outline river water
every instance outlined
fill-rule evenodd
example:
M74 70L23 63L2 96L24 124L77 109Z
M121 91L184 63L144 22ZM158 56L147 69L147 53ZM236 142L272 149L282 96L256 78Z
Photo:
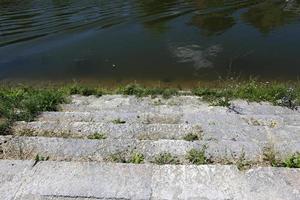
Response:
M246 78L250 76L270 80L296 80L300 74L300 0L202 0L0 0L0 80L114 80L118 81L127 80L157 80L165 82L200 80L215 80L221 77L236 76Z

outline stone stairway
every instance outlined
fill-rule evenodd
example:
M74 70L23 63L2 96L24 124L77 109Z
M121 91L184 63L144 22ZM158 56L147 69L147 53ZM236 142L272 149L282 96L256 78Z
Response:
M13 128L13 135L0 137L0 185L0 199L103 199L233 199L300 199L300 169L270 167L265 159L266 155L274 154L276 159L283 160L300 150L300 111L271 105L267 103L249 103L245 101L233 101L230 108L212 106L195 96L179 96L168 99L147 97L137 98L133 96L107 95L100 97L72 96L69 104L62 105L59 112L43 112L34 122L17 122ZM203 163L196 162L201 158Z

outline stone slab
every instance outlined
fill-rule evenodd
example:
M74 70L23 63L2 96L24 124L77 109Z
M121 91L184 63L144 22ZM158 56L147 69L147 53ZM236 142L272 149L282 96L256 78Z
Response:
M1 199L6 200L66 200L75 199L79 200L110 199L162 199L171 200L176 199L225 200L229 199L238 200L298 200L300 197L300 169L274 168L257 168L246 171L238 171L236 167L232 166L214 165L190 166L180 165L166 165L162 166L152 165L110 164L71 162L56 162L48 161L39 163L33 167L29 167L30 162L26 161L13 161L2 160L0 163L0 173L4 173L4 169L14 177L21 175L19 179L13 179L1 176L0 181L6 180L6 184L0 184ZM7 187L7 185L13 186L15 187ZM12 164L16 167L12 168Z

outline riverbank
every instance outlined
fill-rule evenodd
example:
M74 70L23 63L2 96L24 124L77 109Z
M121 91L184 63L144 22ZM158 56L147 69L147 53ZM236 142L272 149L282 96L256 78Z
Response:
M251 80L249 81L218 81L206 83L202 83L199 87L189 88L184 88L160 86L155 86L149 87L140 85L135 83L124 86L104 87L94 84L86 84L74 83L65 85L42 83L37 85L27 84L18 85L14 84L1 84L0 89L0 130L1 134L6 134L9 130L11 124L15 121L32 121L40 112L47 111L53 111L57 110L57 105L68 101L68 96L77 94L85 96L95 95L100 96L107 94L114 94L133 95L138 97L153 96L151 97L160 96L164 98L169 98L172 96L187 95L193 95L198 96L212 105L230 107L230 100L239 99L255 102L270 102L275 105L285 106L295 110L300 104L300 86L299 82L282 83L274 82L260 82Z

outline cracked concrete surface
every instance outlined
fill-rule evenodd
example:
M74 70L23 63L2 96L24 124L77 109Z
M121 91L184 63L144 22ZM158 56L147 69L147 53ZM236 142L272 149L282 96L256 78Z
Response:
M9 161L4 160L0 162L1 168L6 170L0 172L2 181L0 193L0 198L4 200L13 199L90 199L194 199L245 199L267 200L282 199L287 200L291 199L295 200L300 198L300 173L299 169L276 168L257 168L246 171L238 171L235 166L210 165L195 166L193 165L166 165L162 166L152 165L115 164L84 162L41 162L33 168L33 161L17 161L13 160Z
M251 103L239 100L231 102L235 110L223 107L212 106L195 96L179 96L168 99L147 97L137 98L133 96L113 95L106 95L99 98L95 97L72 96L69 104L62 105L59 112L43 112L34 122L17 122L13 128L13 135L0 137L0 195L0 199L51 200L134 199L195 199L206 200L249 199L296 200L300 199L300 169L275 168L258 165L247 171L239 171L235 165L220 165L220 161L225 160L234 163L242 157L248 161L262 164L265 149L271 147L276 154L277 158L283 159L295 153L300 151L300 110L294 110L265 103ZM139 165L110 163L106 158L113 154L124 152L130 153L137 152L144 155L144 164ZM205 155L210 158L214 165L192 165L186 161L186 153L192 149L202 149L206 146ZM152 163L155 156L166 152L170 153L181 161L181 165L166 165L160 166ZM99 140L88 139L92 134L104 134L105 139ZM194 141L187 141L183 138L189 134L193 134L199 137ZM48 161L40 161L34 166L34 160L37 155L43 156Z

